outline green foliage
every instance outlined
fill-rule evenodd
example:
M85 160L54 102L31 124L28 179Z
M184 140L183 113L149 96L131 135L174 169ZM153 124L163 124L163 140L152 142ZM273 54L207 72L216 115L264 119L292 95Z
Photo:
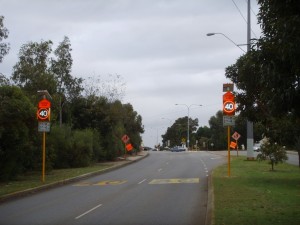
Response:
M10 47L9 43L5 43L5 41L3 44L2 40L8 38L8 36L9 32L7 28L3 26L5 25L3 23L4 17L2 16L0 16L0 63L2 62L5 55L7 55L10 49Z
M90 129L78 130L72 130L70 126L64 125L60 126L54 125L51 129L51 133L47 137L47 158L54 168L59 168L82 167L88 166L92 163L105 159L105 156L102 147L103 143L100 134L95 130Z
M80 130L74 131L72 139L72 147L71 145L72 152L71 159L70 163L71 167L85 167L90 165L92 161L93 151L93 134L92 130L87 129L85 130Z
M258 15L258 20L262 30L262 36L252 44L251 50L237 60L236 63L226 68L226 77L230 79L237 87L239 91L236 95L236 100L238 104L238 109L242 116L252 121L261 123L264 127L263 133L268 136L271 140L276 141L282 145L290 147L294 146L296 137L300 134L299 126L300 116L300 93L299 89L300 73L300 66L299 62L300 54L300 22L300 6L298 1L294 0L289 1L273 0L258 0L260 7Z
M285 149L281 146L276 143L273 143L267 142L261 145L261 153L258 154L257 157L258 160L269 160L270 163L272 167L272 170L274 170L274 164L282 163L286 160L288 159Z
M185 139L187 142L187 121L188 117L186 116L187 117L182 117L177 119L167 130L167 131L163 136L162 134L163 142L164 143L166 143L169 139L170 141L170 147L182 145L182 139ZM195 134L194 134L197 129L198 124L198 120L197 118L195 119L189 118L189 129L190 141L190 145L195 143Z
M212 116L209 121L210 128L212 133L211 139L211 143L213 143L214 147L214 149L227 149L227 130L224 126L223 128L223 115L222 111L218 111L216 114L216 116Z
M13 68L11 79L17 86L9 86L9 80L0 74L0 180L10 179L21 173L41 168L41 158L42 134L37 132L36 109L34 105L38 103L37 90L47 90L52 97L51 102L51 132L46 134L46 168L48 172L54 168L83 167L102 160L113 160L124 152L124 147L121 138L124 134L128 135L133 146L138 150L142 140L140 134L144 132L142 124L142 118L133 108L131 104L123 104L117 99L123 96L124 86L120 75L112 76L110 80L101 86L101 82L93 85L100 85L86 90L87 95L83 96L82 78L74 78L71 73L72 64L71 45L69 38L65 37L53 53L52 46L52 41L30 42L22 46L19 52L19 60ZM8 31L2 26L3 17L0 17L0 42L7 37ZM6 54L5 49L1 52ZM0 47L5 46L0 43Z
M29 159L28 155L32 156L35 149L33 145L35 142L35 136L33 129L35 126L35 110L32 104L19 88L11 86L2 86L0 89L0 180L5 180L13 178L23 171L27 167L32 167L25 161ZM28 161L32 163L32 160Z

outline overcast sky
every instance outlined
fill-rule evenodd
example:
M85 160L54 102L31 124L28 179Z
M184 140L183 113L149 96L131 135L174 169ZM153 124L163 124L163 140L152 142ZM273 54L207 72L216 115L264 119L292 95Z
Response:
M4 25L9 31L9 38L4 41L10 43L11 49L0 66L0 72L10 77L12 70L18 59L18 53L22 45L31 41L52 40L54 44L53 49L63 40L64 36L69 37L72 47L73 67L72 72L73 76L85 78L98 75L104 77L111 73L121 75L126 84L125 96L122 101L133 105L135 111L142 116L145 129L143 136L144 145L153 147L157 142L161 142L161 136L176 119L187 116L189 106L190 118L199 118L199 126L208 126L209 119L222 109L222 84L231 82L225 78L224 72L226 67L235 63L237 58L243 54L241 50L222 35L206 36L207 33L216 32L225 34L237 44L245 44L247 40L247 25L244 18L247 18L247 0L241 0L70 0L0 0L0 15L5 16ZM260 29L256 17L258 10L257 1L251 0L251 17L252 37L260 37ZM190 106L201 103L202 107ZM175 106L176 103L185 105ZM246 51L246 46L241 47Z

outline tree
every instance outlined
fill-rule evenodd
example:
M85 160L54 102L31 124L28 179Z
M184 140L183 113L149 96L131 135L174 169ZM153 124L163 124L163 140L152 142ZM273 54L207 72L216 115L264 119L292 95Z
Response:
M36 135L34 127L36 127L35 109L31 102L24 94L20 88L12 86L2 86L0 89L0 180L8 180L15 177L26 170L31 169L36 165L36 142Z
M276 143L265 142L261 147L261 153L258 154L257 157L258 160L269 160L272 167L272 172L274 169L274 165L280 163L278 162L282 163L286 160L288 159L285 149L281 146Z
M265 126L265 134L270 134L270 130L274 131L277 121L287 121L286 119L296 127L300 127L300 85L300 65L299 61L300 55L300 23L300 6L298 1L294 0L288 1L274 0L259 0L260 10L259 8L258 20L262 28L262 36L251 46L251 50L237 60L235 64L226 68L226 77L232 80L240 91L236 94L236 98L238 105L238 109L243 117L255 122L259 122ZM299 136L300 130L295 128L290 145L294 145L296 137ZM270 138L277 135L273 132Z
M79 78L73 78L71 74L72 64L73 62L71 54L72 48L71 50L71 45L70 41L68 37L64 37L64 39L59 45L54 52L56 59L51 58L51 66L50 70L54 73L54 76L57 82L57 96L54 95L55 103L58 103L59 115L60 127L62 124L62 113L63 107L69 100L69 103L73 99L78 97L83 89L81 86L83 79Z
M170 140L170 145L173 146L177 146L182 144L182 139L188 140L187 139L187 121L188 117L186 116L187 117L182 117L177 119L173 124L171 127L169 127L164 135L162 135L163 141L164 142L168 142L166 141ZM197 129L198 125L198 121L197 117L196 119L189 118L189 130L191 143L195 143L196 137L194 134L194 133Z
M52 51L52 41L41 41L40 43L30 42L22 46L19 53L19 60L13 68L12 80L26 92L30 96L36 96L37 90L48 90L49 93L56 93L57 83L53 74L49 69L49 56Z
M10 47L9 43L1 42L5 39L8 38L9 31L8 30L5 26L4 28L3 20L4 22L4 17L2 16L0 16L0 64L3 60L4 56L8 54L10 49Z
M109 75L105 77L98 75L99 76L88 77L88 79L84 80L84 87L85 96L93 95L106 97L109 102L113 102L117 100L122 100L123 97L125 92L126 84L123 80L122 76L117 74L114 75L110 74Z
M286 1L274 0L259 0L260 8L258 16L258 20L262 27L263 35L257 42L259 65L262 69L262 80L265 88L273 91L266 97L271 97L274 107L272 108L273 116L277 115L274 113L287 112L291 112L299 118L300 116L300 108L299 104L300 100L300 89L299 85L300 77L300 65L299 61L300 55L300 30L297 28L300 27L300 6L297 0Z
M211 141L214 145L216 150L217 149L227 149L227 132L225 128L223 126L223 115L222 111L218 111L215 116L212 116L209 121L209 123L212 135L211 137Z

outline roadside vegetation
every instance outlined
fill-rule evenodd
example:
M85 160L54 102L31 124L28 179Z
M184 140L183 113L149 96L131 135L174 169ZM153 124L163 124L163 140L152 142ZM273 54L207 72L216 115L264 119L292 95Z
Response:
M275 170L271 170L270 165L265 161L247 161L245 157L233 157L231 164L231 177L227 177L227 165L224 165L214 170L213 175L214 199L214 225L238 225L242 224L253 225L277 225L287 224L292 225L298 225L300 222L300 210L299 206L300 198L299 192L300 186L300 175L298 167L284 163L277 166Z
M44 183L41 182L41 172L36 171L28 172L22 175L15 178L15 179L8 182L0 182L0 199L10 194L24 191L33 188L41 187L41 186L55 183L60 182L86 174L100 171L109 168L114 164L106 163L102 163L100 164L94 164L93 166L78 168L60 169L56 169L51 171L46 174L46 179Z
M65 37L55 48L51 40L36 42L29 41L21 46L18 56L18 60L12 69L12 74L6 75L0 73L0 182L11 181L22 175L36 171L40 171L42 162L42 133L38 131L38 124L36 116L38 102L41 100L36 91L47 90L50 95L51 107L51 127L50 132L46 134L46 169L48 173L53 169L86 167L98 162L114 159L124 153L124 145L121 139L124 134L128 135L134 148L138 150L142 142L141 135L144 131L142 124L142 118L129 103L123 104L121 100L124 96L125 84L120 75L94 76L85 80L72 73L73 62L71 53L72 49L69 37ZM4 16L0 16L0 64L9 52L11 46L5 40L9 35L9 31L4 25Z

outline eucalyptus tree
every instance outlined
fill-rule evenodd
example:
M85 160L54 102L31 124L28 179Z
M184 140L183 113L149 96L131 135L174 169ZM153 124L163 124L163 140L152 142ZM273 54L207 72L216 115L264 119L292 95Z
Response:
M10 44L5 42L3 42L3 40L8 38L9 30L5 27L4 26L4 22L3 24L4 18L4 16L0 16L0 64L3 60L4 56L8 54L10 49Z
M300 55L300 23L300 10L298 1L263 0L259 0L260 10L259 8L258 19L262 29L262 35L252 46L251 51L239 58L235 64L226 68L226 77L232 80L240 91L236 93L236 97L238 105L238 109L242 115L255 122L260 122L265 125L266 132L274 127L278 120L284 120L289 119L296 129L294 133L294 141L299 134L300 120L300 85L300 65L299 61Z

